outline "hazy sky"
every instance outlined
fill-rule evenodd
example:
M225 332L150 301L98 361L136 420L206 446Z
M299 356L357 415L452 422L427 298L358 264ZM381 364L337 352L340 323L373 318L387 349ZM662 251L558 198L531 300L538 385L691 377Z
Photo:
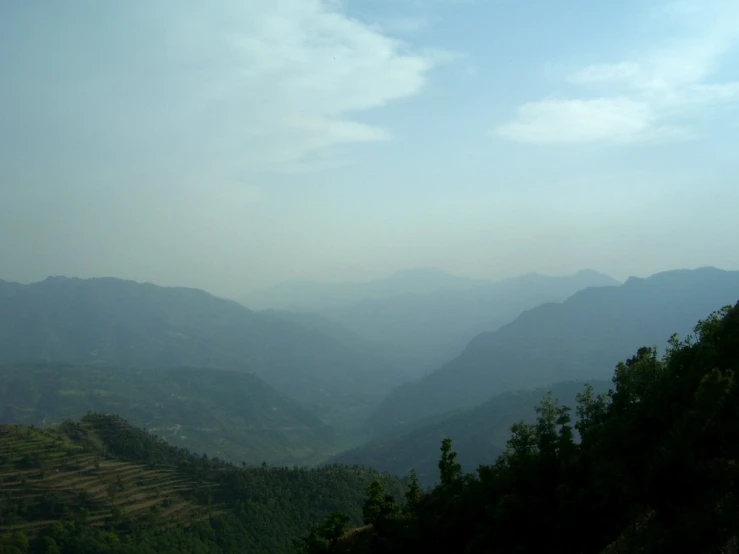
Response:
M32 282L48 275L111 276L194 286L231 296L260 285L297 278L332 280L375 278L404 267L437 266L462 275L497 278L531 271L559 274L590 266L619 278L679 267L709 265L739 269L739 1L660 2L645 0L347 0L91 1L0 2L0 278Z

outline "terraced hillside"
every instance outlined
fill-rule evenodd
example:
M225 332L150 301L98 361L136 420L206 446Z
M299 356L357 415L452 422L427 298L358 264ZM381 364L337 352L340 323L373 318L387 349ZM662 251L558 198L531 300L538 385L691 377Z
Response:
M315 470L281 467L239 468L215 458L193 455L137 428L116 416L90 413L78 422L68 421L49 429L10 424L0 426L0 553L156 553L190 552L227 554L241 552L272 553L293 552L292 541L335 511L345 511L359 523L366 486L377 479L397 498L403 494L403 481L372 470L334 466Z
M0 503L0 524L5 532L22 531L34 534L58 519L69 519L95 526L109 525L132 519L161 519L171 525L198 521L208 515L205 507L197 503L196 492L201 490L191 477L173 468L159 468L151 464L119 460L106 453L105 443L96 430L104 420L93 416L80 423L66 423L58 428L40 429L15 425L1 426L0 485L2 496Z

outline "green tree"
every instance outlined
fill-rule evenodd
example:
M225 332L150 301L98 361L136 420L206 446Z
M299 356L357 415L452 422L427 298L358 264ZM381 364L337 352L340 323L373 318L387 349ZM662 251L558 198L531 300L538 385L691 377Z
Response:
M411 469L410 474L410 482L405 495L406 505L406 510L412 512L419 507L423 494L421 490L415 469Z
M592 384L586 384L583 392L577 394L576 399L577 404L576 409L576 413L577 421L575 426L582 439L588 430L602 423L606 414L607 404L606 395L595 395Z
M334 546L347 530L347 527L350 520L349 516L343 513L334 511L329 515L319 529L319 535L328 540L329 546Z
M367 488L366 493L367 496L362 508L363 522L366 524L375 524L386 519L391 516L396 512L397 508L394 498L386 493L381 482L375 479Z
M442 440L441 451L441 458L438 465L440 472L440 480L443 486L444 485L450 484L462 476L462 472L461 465L456 462L457 453L452 450L452 442L451 438L446 438Z
M28 537L26 534L20 531L17 531L0 537L0 552L4 552L24 554L29 552L30 545Z

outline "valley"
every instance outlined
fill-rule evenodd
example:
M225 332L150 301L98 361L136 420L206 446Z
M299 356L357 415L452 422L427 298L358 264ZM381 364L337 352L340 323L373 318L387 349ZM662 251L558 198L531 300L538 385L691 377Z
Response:
M574 279L525 276L507 283L491 306L461 284L414 299L431 305L430 311L409 311L405 296L369 297L362 301L416 315L387 324L379 307L366 312L367 327L346 325L324 311L310 312L274 309L257 312L200 291L107 279L51 279L32 285L1 283L0 360L0 546L25 552L83 552L92 547L105 552L237 552L246 544L253 552L341 552L348 547L372 554L386 532L398 546L405 540L367 515L369 501L396 526L423 525L417 501L438 496L443 506L451 472L470 486L504 461L528 431L539 433L543 411L575 406L578 418L590 417L582 402L616 402L620 376L633 363L658 363L656 356L692 347L669 337L689 335L701 317L739 298L739 272L705 268L666 272L620 284L584 287L557 301ZM387 339L392 335L407 337L437 316L439 329L426 335L427 342L443 330L444 305L431 299L447 295L452 304L467 293L493 319L511 317L495 330L473 334L460 355L416 378L412 353L421 343L403 351ZM548 423L567 427L569 408ZM573 441L583 439L584 427L571 428ZM384 337L365 330L387 327ZM705 322L697 337L708 337ZM576 278L601 278L587 272ZM412 369L395 371L406 361Z

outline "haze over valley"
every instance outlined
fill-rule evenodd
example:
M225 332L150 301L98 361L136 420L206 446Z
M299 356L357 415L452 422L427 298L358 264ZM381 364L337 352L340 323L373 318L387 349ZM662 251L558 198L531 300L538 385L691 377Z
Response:
M0 2L0 489L0 554L478 554L739 553L739 3L734 0L645 0L617 2L452 0L220 0Z

